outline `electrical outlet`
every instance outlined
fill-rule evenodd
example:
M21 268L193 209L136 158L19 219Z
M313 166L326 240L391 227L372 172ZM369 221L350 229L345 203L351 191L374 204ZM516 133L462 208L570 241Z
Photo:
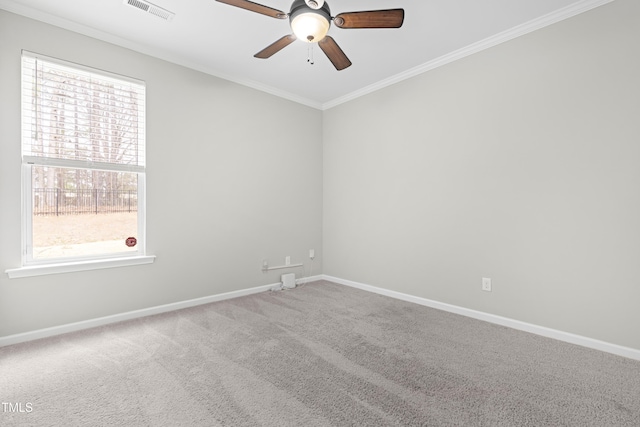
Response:
M491 278L482 278L482 290L484 291L491 292L492 290L492 283Z
M290 256L286 256L285 259L285 265L287 265L287 266L291 264L291 258Z
M309 252L309 257L312 261L315 257L315 253L314 249L310 249Z

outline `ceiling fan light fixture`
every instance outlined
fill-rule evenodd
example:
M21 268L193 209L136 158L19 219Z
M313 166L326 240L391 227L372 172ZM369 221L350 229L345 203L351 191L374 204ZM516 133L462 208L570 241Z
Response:
M313 0L322 5L317 9L312 8L307 5L310 0L295 0L291 7L291 11L289 15L291 28L298 40L310 43L315 43L321 41L327 34L331 25L331 17L329 5L323 1Z
M302 13L291 19L291 26L294 33L299 40L305 41L312 43L321 41L326 35L329 29L330 23L324 16L316 13L308 12L310 13Z

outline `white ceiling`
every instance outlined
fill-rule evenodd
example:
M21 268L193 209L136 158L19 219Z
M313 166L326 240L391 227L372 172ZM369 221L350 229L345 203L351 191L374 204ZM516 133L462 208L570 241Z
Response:
M329 32L354 64L349 68L337 72L317 45L313 51L315 65L307 64L308 44L295 42L268 59L255 59L253 55L281 37L291 33L287 20L279 20L211 0L150 0L154 4L175 13L174 20L166 21L125 4L120 0L0 0L0 8L53 24L272 93L317 108L326 108L450 61L577 14L613 0L328 0L333 17L341 12L399 8L405 9L405 24L399 29L367 29L347 30L332 26ZM287 12L293 0L253 0L259 3Z

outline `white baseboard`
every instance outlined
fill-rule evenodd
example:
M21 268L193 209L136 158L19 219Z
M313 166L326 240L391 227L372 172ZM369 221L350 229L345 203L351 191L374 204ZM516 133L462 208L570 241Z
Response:
M295 280L297 284L301 284L324 280L405 301L461 315L566 342L636 360L640 360L640 350L622 346L574 334L470 309L398 292L361 283L326 275L317 275ZM276 287L281 283L276 283L241 290L178 302L109 316L42 329L19 334L0 337L0 347L16 344L124 321L220 301L267 291Z
M296 280L296 284L303 284L321 280L323 280L323 276L321 275L315 275L317 276L313 276L297 279Z
M0 337L0 347L11 345L34 340L82 330L114 323L143 317L177 310L229 299L253 294L268 291L279 284L276 284L264 285L252 288L204 297L137 310L104 317L47 328L23 333ZM312 280L320 280L320 276L316 276L317 278ZM302 279L303 280L313 281L308 279Z
M640 350L622 346L574 334L532 324L508 318L457 306L373 286L322 274L321 279L339 284L352 287L398 299L441 310L492 323L562 341L636 360L640 360Z

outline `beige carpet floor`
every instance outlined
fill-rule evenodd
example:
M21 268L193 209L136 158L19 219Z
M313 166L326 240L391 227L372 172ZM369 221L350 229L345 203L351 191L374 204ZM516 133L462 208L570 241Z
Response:
M0 349L0 426L582 426L640 426L640 362L635 361L331 283L318 281L289 291L267 292Z

